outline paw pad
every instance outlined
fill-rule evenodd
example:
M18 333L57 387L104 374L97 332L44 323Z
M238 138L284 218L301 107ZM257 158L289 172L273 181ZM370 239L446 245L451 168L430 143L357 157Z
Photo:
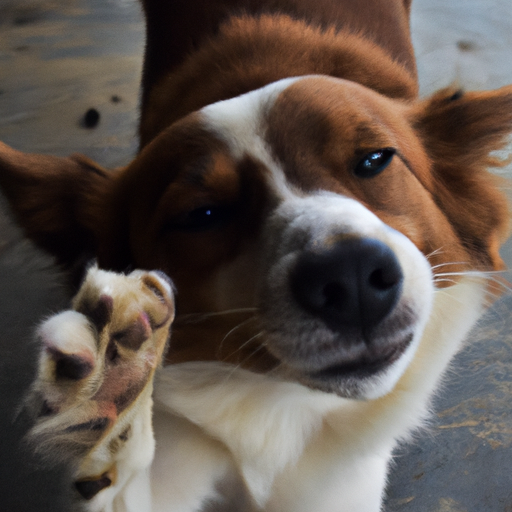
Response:
M50 348L48 350L51 358L55 361L55 373L57 379L63 379L80 380L86 378L93 370L93 363L75 354L66 354L54 349Z
M95 479L91 479L83 480L75 482L75 487L79 493L84 499L89 500L95 496L102 490L108 487L112 484L112 480L110 476L106 473Z
M112 296L103 293L95 304L87 300L80 303L76 309L79 312L88 318L94 326L98 332L101 332L111 319L114 307L114 302Z
M148 317L145 313L140 313L134 322L124 330L114 333L111 337L110 343L114 342L119 344L126 348L136 351L141 347L142 343L148 339L151 335L151 331L152 331Z

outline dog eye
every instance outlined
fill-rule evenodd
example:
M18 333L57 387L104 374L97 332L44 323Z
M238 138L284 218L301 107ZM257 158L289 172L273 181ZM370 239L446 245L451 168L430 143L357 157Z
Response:
M196 232L205 231L223 226L225 224L231 219L234 213L234 207L230 206L206 206L197 208L189 212L177 219L167 227L183 231Z
M391 162L396 152L395 148L385 148L367 154L356 166L353 173L358 177L363 178L370 178L382 172Z

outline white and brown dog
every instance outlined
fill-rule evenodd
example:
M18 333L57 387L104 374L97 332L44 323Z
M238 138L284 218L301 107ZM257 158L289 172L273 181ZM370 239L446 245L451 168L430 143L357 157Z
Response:
M449 89L423 101L417 98L417 79L409 32L409 0L196 0L184 3L144 0L147 28L139 154L127 168L108 171L82 157L61 158L24 154L0 145L0 183L27 234L66 264L91 253L102 268L119 272L132 266L161 269L171 276L178 290L177 314L165 368L155 376L155 457L150 425L152 378L164 346L173 311L171 287L160 274L139 272L125 276L92 268L72 311L49 320L40 330L43 347L40 376L29 399L40 415L31 438L77 463L76 487L90 511L158 511L379 512L392 449L425 419L430 398L450 360L485 307L489 286L486 273L504 268L498 250L508 232L508 207L487 167L500 164L492 156L512 131L512 87L473 94Z

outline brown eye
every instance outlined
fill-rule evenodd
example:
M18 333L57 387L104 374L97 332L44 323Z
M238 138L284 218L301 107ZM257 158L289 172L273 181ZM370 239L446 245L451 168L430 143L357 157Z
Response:
M367 154L356 166L353 173L358 177L363 178L371 178L382 172L391 162L396 152L395 148L385 148Z
M226 206L212 205L207 205L193 210L182 216L168 226L169 229L188 232L201 232L221 227L228 223L234 217L236 207L230 205Z

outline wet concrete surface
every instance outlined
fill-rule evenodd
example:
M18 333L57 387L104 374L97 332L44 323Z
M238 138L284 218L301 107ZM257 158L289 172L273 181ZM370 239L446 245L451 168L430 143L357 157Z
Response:
M420 434L417 442L402 447L396 451L396 464L392 472L388 495L388 511L407 512L512 512L512 371L512 297L506 297L493 307L473 334L470 345L458 355L434 404L436 412L428 429Z
M20 150L62 155L80 151L108 167L126 164L137 150L136 132L144 31L139 5L133 0L0 0L0 139ZM399 447L390 480L386 510L393 512L512 512L512 293L498 301L480 324L467 348L458 356L434 404L436 412L429 427L417 435L416 442ZM67 300L67 288L50 260L26 241L8 218L4 203L0 206L0 279L0 454L0 510L33 512L75 510L68 502L70 490L65 469L48 470L41 461L26 454L19 442L27 423L22 415L14 421L15 410L33 374L35 361L31 335L34 325L46 315L59 310ZM413 7L413 35L418 58L422 95L452 83L471 89L495 88L512 82L512 5L509 0L415 0ZM99 112L98 122L87 129L83 117L90 108ZM512 247L509 243L504 250L505 259L512 265Z
M138 114L139 88L144 42L144 26L139 5L135 1L111 0L56 0L47 2L24 0L0 0L0 135L5 143L26 151L66 155L75 152L82 152L108 166L125 164L137 149L136 131ZM99 112L100 118L97 127L88 129L83 126L83 116L92 107Z

